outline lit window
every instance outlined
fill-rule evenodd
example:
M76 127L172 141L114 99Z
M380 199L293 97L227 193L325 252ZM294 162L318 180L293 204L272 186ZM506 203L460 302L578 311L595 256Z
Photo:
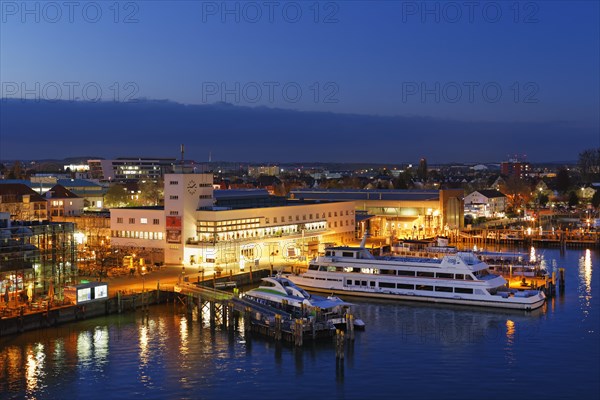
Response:
M147 224L148 222L147 218L140 218L140 223L143 224Z

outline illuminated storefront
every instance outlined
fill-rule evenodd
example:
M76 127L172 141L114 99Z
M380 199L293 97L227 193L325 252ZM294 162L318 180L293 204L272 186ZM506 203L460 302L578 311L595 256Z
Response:
M73 282L77 275L76 246L74 236L74 224L68 223L51 223L47 222L31 223L8 222L5 218L4 226L0 228L0 301L15 300L20 296L23 301L25 293L29 297L45 293L52 287L56 295L60 297L64 286Z

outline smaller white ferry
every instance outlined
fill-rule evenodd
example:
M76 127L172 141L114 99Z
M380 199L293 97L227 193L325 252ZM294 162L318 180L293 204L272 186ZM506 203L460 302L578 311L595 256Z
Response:
M366 236L359 247L335 247L327 248L324 256L320 256L310 262L307 272L299 275L285 275L289 280L306 289L328 293L379 298L505 308L511 309L532 310L541 307L545 301L545 294L537 290L519 291L507 288L507 282L502 276L490 273L488 266L471 252L458 252L450 254L443 254L441 258L413 257L373 256L364 246Z
M244 299L284 311L295 317L303 318L318 315L319 319L324 319L336 326L343 327L346 323L346 317L352 304L344 301L339 298L334 296L324 297L310 294L286 278L279 275L265 278L262 278L262 283L259 287L249 291L244 294ZM353 324L355 329L364 329L365 325L361 319L353 318Z

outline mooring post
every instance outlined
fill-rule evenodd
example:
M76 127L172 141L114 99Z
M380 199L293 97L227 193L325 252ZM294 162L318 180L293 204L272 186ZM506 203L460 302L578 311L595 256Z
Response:
M230 329L233 330L235 322L234 308L234 304L233 301L230 300L227 304L228 312L227 311L228 319L228 324Z
M250 319L251 315L251 308L248 306L245 307L244 318L244 330L245 334L248 334L251 330L251 323Z
M565 269L563 268L559 268L559 290L561 293L564 292L565 286Z
M216 315L216 307L215 302L216 301L212 300L210 301L209 302L209 313L210 323L211 327L214 327L215 323Z
M343 363L344 357L344 333L342 330L338 329L336 331L336 363L341 364Z
M354 340L354 316L351 314L347 314L346 322L348 335L348 339L350 340Z
M160 304L160 283L157 279L157 283L156 300L156 304Z
M122 293L120 289L118 292L117 290L117 303L118 313L120 314L122 311Z
M282 337L282 333L281 331L282 325L281 316L280 314L276 314L275 317L275 339L276 341L280 341Z

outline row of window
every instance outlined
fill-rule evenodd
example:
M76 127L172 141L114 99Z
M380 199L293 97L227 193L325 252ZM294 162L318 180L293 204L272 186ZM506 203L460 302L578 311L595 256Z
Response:
M474 280L470 274L458 274L437 272L423 271L399 270L368 268L349 267L337 266L329 266L310 264L308 269L313 271L334 272L355 273L402 276L407 277L419 277L443 279L470 280Z
M251 218L249 219L244 219L232 220L213 222L215 221L198 221L197 224L199 226L225 226L245 224L251 223L254 224L258 224L259 222L259 218Z
M157 240L164 240L164 232L158 232L136 231L111 231L112 237L123 238L134 238L138 239Z
M140 218L140 224L148 224L148 219L146 218ZM136 223L136 219L134 218L129 218L128 221L129 224L134 224ZM158 225L160 224L160 220L158 219L153 219L152 222L153 225ZM122 217L118 217L117 219L117 223L122 224L124 219Z
M473 289L469 288L464 288L443 286L423 285L420 284L416 285L411 284L386 282L380 282L370 281L368 286L373 287L399 289L426 291L445 292L450 293L473 294ZM347 286L367 286L367 281L353 280L349 279L345 281Z
M210 183L200 183L196 186L201 187L211 187L214 186ZM169 181L169 184L172 185L177 185L180 183L177 181Z
M320 216L318 213L314 214L310 213L311 214L306 214L302 215L302 221L317 219L321 218L322 219L326 218L326 213L322 213ZM281 222L282 223L286 222L286 216L282 216L280 217L273 217L273 223ZM355 214L353 210L345 210L345 214L346 216ZM287 216L287 222L292 222L294 219L294 217L290 215L291 216ZM300 215L295 215L295 221L300 221ZM265 219L265 223L269 224L271 219L267 217ZM337 211L333 212L333 217L338 217L338 212ZM344 211L340 211L339 214L340 217L344 215ZM327 217L332 218L332 212L329 212Z

